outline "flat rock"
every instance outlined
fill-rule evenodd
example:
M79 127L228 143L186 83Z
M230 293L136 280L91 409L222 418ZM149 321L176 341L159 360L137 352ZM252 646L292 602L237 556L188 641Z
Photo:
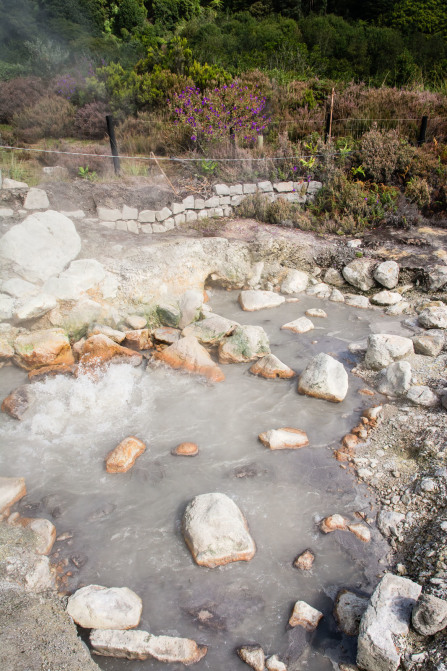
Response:
M50 205L47 194L44 190L36 188L30 188L25 198L24 204L24 208L30 210L36 210L47 209Z
M375 370L379 370L394 362L398 361L414 353L413 341L409 338L395 335L385 334L373 334L368 337L367 349L364 362L366 367Z
M342 271L343 277L348 283L362 291L367 291L374 286L373 269L377 262L371 259L362 258L354 260L345 266Z
M9 190L16 189L27 189L29 188L27 183L20 181L15 180L8 178L4 178L2 182L2 188L5 189Z
M296 601L292 614L289 620L289 625L292 627L301 626L307 631L314 631L316 628L323 615L320 611L312 607L304 601Z
M396 305L402 301L402 297L400 293L387 290L384 290L375 294L371 298L371 302L377 305L384 306Z
M25 479L21 477L0 477L0 513L2 513L26 495L26 490Z
M369 603L369 598L361 596L349 590L343 589L337 595L334 605L334 616L341 631L350 636L357 636L359 631L360 621Z
M67 612L77 624L84 628L91 629L130 629L136 627L139 623L142 611L142 602L139 596L126 587L119 588L115 587L109 588L97 585L88 585L78 590L68 599Z
M402 396L406 394L410 388L412 376L412 369L410 364L405 361L402 361L391 364L380 372L377 378L377 388L380 393L390 396Z
M387 537L393 536L398 537L400 534L402 524L405 520L405 515L396 511L383 509L378 513L377 520L377 525L382 534Z
M272 354L267 354L253 364L248 371L254 374L269 379L279 378L290 379L296 375L295 371L294 371Z
M343 365L338 361L325 353L321 353L312 358L299 378L298 389L300 393L334 402L342 402L346 395L348 390L348 375Z
M127 324L134 330L144 329L147 325L147 321L146 317L139 315L127 315L126 320Z
M204 319L191 324L187 326L183 329L182 334L185 337L191 335L195 337L199 342L212 345L218 343L226 336L232 333L239 324L236 322L217 315L213 315Z
M445 339L443 335L431 335L428 334L424 335L420 335L412 337L415 353L434 357L438 356L444 347Z
M220 363L239 363L252 361L262 357L270 353L269 341L267 335L262 327L249 325L242 325L237 327L231 335L220 342L218 355Z
M181 337L182 332L178 329L170 327L160 327L155 329L152 333L154 339L159 342L167 344L172 344L178 341Z
M63 329L49 329L45 330L36 331L18 336L14 343L17 364L26 370L30 370L44 366L64 364L73 365L74 359L69 340Z
M328 299L332 302L344 303L345 302L345 298L341 291L339 290L340 289L334 288L331 293Z
M299 293L306 290L309 282L309 277L306 272L293 269L289 269L280 287L281 293L286 294L290 294Z
M394 261L387 261L380 263L374 271L373 276L376 281L387 289L392 289L396 287L398 283L399 277L399 265Z
M128 363L135 366L140 365L142 361L142 355L129 348L124 347L102 334L91 336L84 342L79 359L79 364L78 371L83 372L112 363Z
M418 319L421 326L428 329L434 328L447 329L447 306L432 306L426 308L419 314Z
M279 294L270 291L252 290L241 291L239 298L239 302L242 309L246 311L255 311L263 309L276 307L285 302L285 298Z
M327 313L322 309L316 308L312 308L307 310L306 309L305 315L309 317L318 318L327 318Z
M300 334L306 333L315 328L313 322L303 315L302 317L287 323L281 326L281 330L289 330L295 333Z
M419 598L412 612L412 624L415 630L420 634L424 636L431 636L447 627L447 601L430 594L422 594Z
M261 443L272 450L283 449L295 449L303 447L309 444L308 436L304 431L297 429L286 427L287 428L274 429L261 433L258 437Z
M200 646L194 641L190 639L166 636L155 636L145 631L139 630L100 630L90 632L90 641L94 654L111 657L122 658L133 660L142 660L153 658L166 663L181 663L185 665L194 664L204 657L207 651L206 646Z
M225 377L222 371L217 364L213 361L208 353L193 335L182 338L165 349L159 352L154 352L154 358L161 361L175 369L183 369L192 373L202 375L215 382L223 381Z
M328 299L332 293L333 289L327 284L322 282L309 286L306 291L306 294L310 296L314 296L318 298L324 299Z
M309 570L312 568L315 558L315 556L311 550L307 549L296 557L293 563L294 567L301 570Z
M237 649L237 653L241 660L256 671L264 671L265 667L265 654L263 650L260 646L243 646Z
M2 290L15 298L23 299L28 298L38 293L39 289L36 285L21 278L11 278L3 282L1 286Z
M334 514L325 518L321 521L319 526L320 530L324 533L330 533L337 530L347 530L348 523L346 519L342 516L338 514Z
M399 666L401 657L396 637L406 635L409 630L410 619L412 610L421 592L421 587L409 579L390 574L386 574L375 589L365 613L362 618L360 626L358 641L357 663L359 667L368 671L396 671Z
M109 473L124 473L131 469L137 458L143 454L146 449L146 444L134 436L129 436L119 443L119 445L110 452L106 459L106 471Z
M51 277L45 282L44 291L54 296L60 300L78 300L83 293L98 285L106 279L107 274L102 264L98 261L94 259L80 259L71 262L68 268L61 273L56 277Z
M362 309L367 309L371 307L370 302L368 297L349 293L344 295L345 303L350 306Z
M29 282L43 282L53 275L57 275L79 254L81 247L81 240L71 220L57 212L49 210L45 212L39 212L28 216L23 222L12 227L0 240L0 257L6 261L12 262L16 273Z
M416 405L427 407L436 407L439 403L439 398L428 386L424 385L412 385L408 390L406 394L406 398Z
M14 316L19 321L27 321L31 319L36 319L44 315L57 306L57 302L54 296L44 293L40 293L28 299L17 308Z
M2 412L5 412L15 419L22 420L24 415L28 408L30 400L29 393L29 385L22 385L9 394L3 401L1 407Z
M365 543L371 541L371 532L368 526L364 524L360 523L356 523L352 524L348 524L347 530L354 534L358 539Z
M252 559L256 551L255 544L249 532L246 520L237 505L226 494L216 493L198 495L188 504L183 517L183 530L185 541L197 564L213 568L218 566L237 561L248 561Z
M187 442L183 442L176 447L172 450L172 454L178 456L189 456L187 457L195 456L199 453L199 449L197 443Z

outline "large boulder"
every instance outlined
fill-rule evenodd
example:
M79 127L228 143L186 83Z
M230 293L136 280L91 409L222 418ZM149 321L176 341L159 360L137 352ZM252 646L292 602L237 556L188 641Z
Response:
M373 277L373 269L376 263L373 259L359 258L351 262L344 267L342 271L343 277L348 283L362 291L367 291L373 287L375 283Z
M248 561L252 559L256 550L255 544L249 532L247 523L242 513L234 501L224 494L220 493L210 493L197 496L188 504L183 517L183 532L185 540L197 564L213 568L218 566L237 561Z
M405 361L402 361L391 364L380 372L377 379L377 388L380 393L390 396L404 396L409 390L411 385L412 375L412 369L410 363Z
M16 354L16 363L26 370L30 370L50 365L66 364L71 365L74 363L74 359L69 340L67 336L62 329L49 329L45 330L36 331L18 336L14 342L14 346Z
M447 601L430 594L421 595L412 612L412 624L415 630L420 634L424 636L431 636L447 627Z
M374 271L373 276L376 281L387 289L392 289L396 287L398 283L399 277L399 265L394 261L386 261L379 264Z
M218 343L226 336L232 333L238 324L239 323L217 315L213 315L187 326L183 329L182 334L184 337L192 335L201 343L213 345Z
M0 258L11 263L14 271L26 280L32 282L44 282L53 275L59 274L79 253L81 249L81 240L72 221L65 216L57 212L51 210L44 212L39 212L28 216L23 222L12 227L0 240Z
M225 377L222 371L217 364L213 361L208 353L205 349L194 336L190 335L179 340L161 351L154 352L154 358L163 362L175 369L183 369L192 373L202 375L215 382L223 381Z
M146 631L138 630L99 630L91 631L90 638L93 653L97 655L135 660L145 660L149 658L153 658L163 662L190 665L196 663L206 655L207 650L206 646L200 646L193 640L184 638L165 636L155 636Z
M239 363L252 361L262 357L270 352L269 341L267 335L261 326L243 325L237 327L231 335L220 342L219 347L219 361L222 363Z
M96 285L98 285L106 278L107 274L102 264L94 259L79 259L69 264L71 265L57 277L52 277L47 280L43 290L61 300L77 300L80 295Z
M109 588L97 585L88 585L76 591L68 600L67 611L76 623L85 628L100 629L130 629L136 627L139 623L142 611L142 601L138 595L128 588Z
M373 370L379 370L396 361L398 361L414 353L413 341L409 338L395 335L385 334L374 334L369 336L368 341L367 349L365 357L365 366Z
M303 271L293 269L289 269L281 285L281 293L288 294L299 293L306 290L309 280L308 274Z
M357 664L360 668L369 671L396 671L400 663L400 652L397 646L397 637L408 634L412 610L421 592L421 586L406 578L387 573L382 579L372 595L370 602L361 620L358 641Z
M300 393L334 402L342 402L346 396L348 389L348 375L343 365L338 361L326 353L321 353L312 358L299 378L298 389Z
M438 328L441 329L447 329L447 306L441 305L439 306L430 306L426 308L419 314L418 319L421 326L428 329Z
M240 293L239 298L239 303L243 310L248 311L255 311L268 308L276 307L285 302L285 298L277 293L271 291L251 290L245 290Z

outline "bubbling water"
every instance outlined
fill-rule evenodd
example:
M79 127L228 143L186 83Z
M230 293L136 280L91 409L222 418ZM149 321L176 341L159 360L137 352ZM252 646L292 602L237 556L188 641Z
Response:
M266 380L249 374L247 364L223 366L227 380L218 384L160 366L136 367L114 364L99 376L56 377L30 383L31 405L20 423L2 414L0 421L0 465L3 476L25 476L29 494L21 505L23 514L52 518L59 534L70 530L73 538L54 547L70 563L70 589L89 583L130 587L143 598L143 615L139 627L154 633L190 637L210 647L207 656L197 664L198 671L248 668L233 653L238 644L259 643L269 654L290 655L290 669L304 668L314 671L331 670L342 655L352 659L353 644L337 630L332 616L333 598L342 586L371 592L383 567L379 562L387 547L374 530L372 543L364 544L350 533L320 534L315 521L336 511L353 520L355 511L371 512L370 496L333 459L331 449L356 422L367 401L357 394L362 382L351 373L349 394L341 405L296 394L296 380ZM366 337L371 331L402 332L400 325L378 313L325 303L328 319L314 320L317 329L300 337L278 327L324 302L309 298L258 313L242 313L233 294L215 291L212 301L215 312L243 323L261 324L269 334L272 352L299 373L312 355L322 351L335 354L348 368L354 365L346 343ZM196 494L220 491L234 499L244 513L258 548L254 559L210 570L195 565L181 535L181 518L186 505ZM310 645L298 662L293 632L286 630L294 601L303 600L322 610L325 616ZM128 435L135 435L146 443L148 448L127 474L106 474L103 462L108 452ZM289 425L306 431L311 445L300 450L273 452L263 447L256 438L261 431ZM161 668L157 661L134 662L96 657L97 664L110 671ZM5 395L24 380L24 372L10 368L0 371L0 391ZM291 566L296 555L310 547L317 557L312 571L301 572ZM196 458L174 457L170 450L185 440L198 443L200 452Z

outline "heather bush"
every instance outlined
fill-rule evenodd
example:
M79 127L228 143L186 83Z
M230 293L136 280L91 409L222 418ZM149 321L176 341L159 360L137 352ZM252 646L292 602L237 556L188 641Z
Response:
M108 112L108 108L106 104L101 102L93 102L85 105L76 110L73 125L74 134L77 138L90 140L103 139L107 132L106 116Z
M409 201L416 204L421 208L429 207L431 197L431 188L426 179L418 177L413 177L407 184L405 188L405 194Z
M20 140L27 142L34 142L43 138L61 138L71 134L72 130L75 111L73 106L69 102L58 96L51 95L41 98L33 107L27 107L13 117L12 123L15 133Z
M14 115L20 113L24 108L32 105L38 101L45 93L45 86L42 80L36 77L27 77L23 78L12 79L6 82L1 82L0 87L0 123L10 123Z
M361 162L367 173L374 181L388 183L395 172L399 170L403 171L407 171L414 154L414 150L409 146L407 142L399 138L397 131L393 130L387 131L381 131L374 126L370 131L364 134L361 141Z

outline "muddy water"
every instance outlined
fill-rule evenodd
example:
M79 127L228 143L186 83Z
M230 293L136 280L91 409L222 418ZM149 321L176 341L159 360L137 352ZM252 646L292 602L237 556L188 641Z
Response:
M235 646L257 642L268 652L297 658L302 646L296 631L286 631L294 601L303 600L323 611L325 617L303 656L289 668L323 671L334 668L335 660L353 658L353 644L337 632L331 613L334 597L341 586L371 592L382 569L387 548L373 529L373 542L365 545L349 533L320 534L315 524L319 518L337 511L353 519L358 509L373 515L367 490L356 486L353 478L334 461L331 449L356 422L363 407L371 404L371 399L357 393L364 384L351 373L349 394L341 405L297 395L296 380L264 380L248 373L249 364L224 366L226 381L214 386L198 378L161 368L134 369L126 365L111 367L100 380L57 378L32 383L33 402L22 423L0 415L0 472L6 476L26 476L28 495L22 505L22 514L50 517L59 533L73 532L73 539L54 545L73 573L69 588L91 583L131 587L142 597L144 605L140 628L159 634L186 636L210 646L207 656L194 668L219 671L248 668L234 655ZM215 312L244 323L262 324L269 336L272 351L299 373L311 356L321 351L335 354L349 368L355 363L346 346L374 332L404 333L399 324L377 311L366 311L308 298L270 310L246 314L237 305L237 293L214 292L210 301ZM215 569L196 567L182 539L180 527L183 510L193 495L215 491L224 492L236 501L244 513L258 548L254 559ZM104 470L104 456L123 438L131 433L145 441L149 448L129 473L109 475ZM307 431L311 446L295 451L270 452L256 440L260 431L289 425ZM324 307L329 319L313 319L317 329L302 336L279 330L281 325L302 315L307 307ZM95 657L101 667L110 671L163 668L159 661L134 662ZM26 378L20 370L8 367L0 370L0 390L2 397ZM292 567L294 557L308 547L317 555L313 571L302 573ZM196 458L173 457L169 451L182 441L198 442L200 453Z

